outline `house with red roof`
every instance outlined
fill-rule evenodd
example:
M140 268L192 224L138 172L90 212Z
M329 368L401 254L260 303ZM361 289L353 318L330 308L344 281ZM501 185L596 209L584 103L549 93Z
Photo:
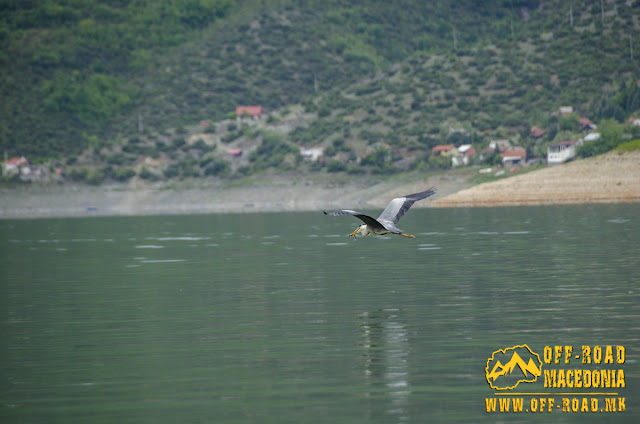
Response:
M24 157L15 157L7 160L2 164L3 174L4 176L21 175L29 175L31 172L30 166L28 160Z
M511 147L502 151L502 160L503 166L508 167L506 166L520 165L525 164L527 156L525 148L520 147Z
M543 137L547 132L543 129L538 126L534 126L530 128L530 133L532 137L537 139Z
M242 156L243 152L243 149L241 148L234 148L236 149L231 149L227 150L227 154L231 156L238 157Z
M248 116L254 118L260 119L262 115L262 106L236 106L236 117L239 119L245 116Z
M454 145L452 144L448 144L450 145L438 145L434 146L431 150L431 153L435 156L452 156L456 154L457 154L457 150L456 150Z
M595 124L590 120L588 118L582 117L578 119L578 120L581 126L582 131L594 130L597 128Z

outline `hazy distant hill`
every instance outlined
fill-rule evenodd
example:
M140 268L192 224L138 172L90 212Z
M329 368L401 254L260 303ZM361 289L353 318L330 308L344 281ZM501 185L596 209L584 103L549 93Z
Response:
M26 154L33 158L76 154L88 146L106 146L124 138L160 134L204 120L221 121L240 104L260 104L267 112L297 104L318 117L307 129L291 132L286 141L300 145L337 140L348 144L384 142L398 148L427 148L435 143L473 141L475 136L525 136L531 124L553 126L549 113L565 103L593 119L612 118L621 120L640 107L640 96L635 95L635 81L640 80L639 0L633 0L598 1L566 1L519 0L486 2L462 1L372 1L182 0L147 2L122 0L111 2L68 0L49 0L41 2L0 2L0 31L3 103L0 112L0 147L10 154Z

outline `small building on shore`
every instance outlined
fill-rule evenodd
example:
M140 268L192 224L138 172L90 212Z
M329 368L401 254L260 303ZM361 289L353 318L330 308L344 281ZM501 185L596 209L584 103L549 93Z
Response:
M498 151L502 152L510 148L511 144L510 140L503 139L505 140L494 140L490 141L489 145L489 149L493 151L497 149Z
M241 119L246 116L251 118L258 119L262 117L262 106L236 106L236 118Z
M25 176L30 174L31 170L30 165L27 159L23 156L21 157L15 157L4 161L2 165L2 175L10 177L11 176L18 175Z
M502 153L502 163L504 167L507 167L517 165L521 165L525 164L527 157L526 149L519 147L512 147L505 149Z
M231 149L227 150L227 154L234 157L239 157L243 155L243 149L241 148L233 148L235 149Z
M533 138L537 139L542 137L547 134L547 131L538 126L532 126L530 130L530 134Z
M450 145L438 145L434 146L431 150L432 155L435 156L453 156L457 154L457 150L456 150L454 145L452 144L448 144Z
M560 106L557 111L557 115L561 116L565 116L570 115L574 112L574 110L572 106Z
M462 166L460 165L466 166L470 165L472 161L476 155L476 151L474 147L470 144L466 144L458 147L456 156L452 157L452 166Z
M582 117L578 119L579 124L580 122L581 130L584 131L588 131L595 130L597 127L591 120L585 117Z
M547 163L550 165L556 164L560 164L576 156L576 149L578 145L582 144L581 140L567 140L569 141L564 141L550 145L547 150Z
M314 148L300 148L300 154L303 160L310 162L322 162L324 159L324 149L319 147Z

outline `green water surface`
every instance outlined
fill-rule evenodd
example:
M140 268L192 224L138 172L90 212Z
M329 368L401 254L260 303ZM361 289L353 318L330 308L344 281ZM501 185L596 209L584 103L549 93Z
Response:
M320 213L291 213L17 220L0 221L0 421L4 423L339 423L514 422L639 422L640 205L586 206L411 210L398 225L417 238L387 237L347 238L359 222L353 217L328 217ZM497 397L484 376L487 362L493 351L525 343L542 358L545 346L571 346L578 353L581 346L625 346L626 363L599 367L624 370L626 387L610 389L625 399L625 412L568 413L554 407L551 412L487 413L485 399ZM535 383L520 383L518 391L571 392L543 387L543 374ZM542 364L542 369L583 369L578 358L568 365Z

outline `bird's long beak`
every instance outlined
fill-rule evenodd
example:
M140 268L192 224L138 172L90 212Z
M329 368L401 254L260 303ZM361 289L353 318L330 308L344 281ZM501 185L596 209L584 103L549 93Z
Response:
M356 228L356 230L350 234L350 238L351 236L355 237L355 236L359 231L360 227Z

